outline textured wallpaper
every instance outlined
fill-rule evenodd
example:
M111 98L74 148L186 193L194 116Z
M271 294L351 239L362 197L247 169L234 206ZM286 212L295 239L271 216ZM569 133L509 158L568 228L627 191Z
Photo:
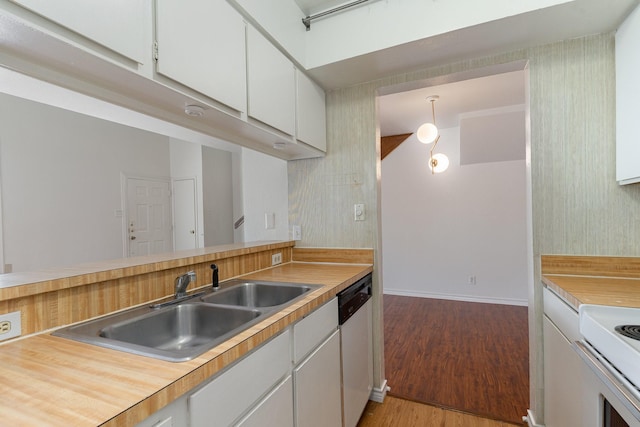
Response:
M619 187L615 180L615 66L613 33L566 41L399 75L327 93L327 154L326 158L288 162L289 194L289 223L302 225L302 241L300 246L370 248L378 249L377 174L379 163L376 145L376 95L379 88L438 77L488 66L523 60L529 60L530 86L531 157L534 265L536 269L534 285L530 290L530 322L532 326L532 409L542 418L541 288L539 284L539 254L556 254L640 256L640 184ZM377 333L375 341L378 357L375 364L377 382L384 378L381 335ZM378 283L379 270L375 281L377 309L374 314L377 327L381 328L380 298L383 284ZM365 203L367 221L353 222L353 203Z

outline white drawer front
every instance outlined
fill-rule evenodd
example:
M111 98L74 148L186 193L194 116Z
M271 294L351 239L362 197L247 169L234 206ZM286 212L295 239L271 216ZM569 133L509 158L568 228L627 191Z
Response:
M302 359L323 341L328 336L337 329L338 321L338 307L337 298L335 298L313 312L293 326L294 349L293 356L294 363L298 363Z
M577 312L566 303L558 296L547 288L543 288L544 308L544 313L558 328L566 337L571 342L573 342L581 339L581 335L579 331L579 316Z
M245 358L198 391L191 395L188 400L189 409L191 420L191 427L218 425L229 425L250 407L289 372L290 334L287 330Z

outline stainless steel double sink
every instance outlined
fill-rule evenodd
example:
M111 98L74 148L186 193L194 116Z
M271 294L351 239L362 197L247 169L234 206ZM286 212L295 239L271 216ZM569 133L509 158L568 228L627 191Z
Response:
M173 362L179 362L192 359L302 298L321 285L316 285L258 281L231 280L221 283L222 289L215 291L211 289L192 298L171 303L164 303L159 309L152 306L139 307L74 325L55 331L54 335L100 346Z

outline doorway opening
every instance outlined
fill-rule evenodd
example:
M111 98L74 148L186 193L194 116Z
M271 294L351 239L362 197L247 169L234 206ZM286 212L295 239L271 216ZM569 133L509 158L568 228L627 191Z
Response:
M386 326L393 323L393 309L387 310L388 303L396 306L400 297L410 300L419 298L438 307L453 305L447 314L460 313L454 320L477 322L462 315L474 310L477 303L488 320L501 315L512 308L521 325L518 339L512 341L521 354L528 354L527 306L533 275L531 217L529 113L527 63L522 61L380 89L377 101L381 142L387 136L411 134L381 161L381 243L385 314L385 358L391 394L406 384L394 384L394 373L388 369L397 353ZM414 133L422 123L431 121L432 113L427 97L439 95L436 107L437 126L441 133L437 149L449 157L451 165L447 171L434 176L429 169L429 147L418 141ZM452 331L432 318L424 316L405 325L406 329L433 329L442 340ZM414 363L403 363L412 370L419 370L437 348L427 342L416 342L418 356ZM527 381L517 393L528 398L528 364L518 366ZM466 390L453 391L459 395L489 390L471 381ZM519 422L528 409L524 406L519 414L511 415L512 421ZM424 402L448 406L465 411L470 409L443 402ZM443 356L438 363L451 364L454 358ZM513 333L504 328L499 333L514 339ZM483 415L501 419L500 413ZM469 351L468 358L473 358L473 351ZM500 387L509 387L507 380Z

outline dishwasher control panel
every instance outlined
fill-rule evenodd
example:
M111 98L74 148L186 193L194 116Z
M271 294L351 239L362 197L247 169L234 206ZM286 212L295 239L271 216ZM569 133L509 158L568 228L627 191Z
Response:
M371 298L372 292L372 274L369 274L341 292L337 294L339 309L339 324L342 325L361 307Z

